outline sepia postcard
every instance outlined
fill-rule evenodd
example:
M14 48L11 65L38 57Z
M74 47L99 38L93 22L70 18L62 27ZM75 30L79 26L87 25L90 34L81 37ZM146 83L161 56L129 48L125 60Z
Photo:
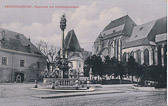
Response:
M167 0L0 0L0 106L167 106L167 20Z

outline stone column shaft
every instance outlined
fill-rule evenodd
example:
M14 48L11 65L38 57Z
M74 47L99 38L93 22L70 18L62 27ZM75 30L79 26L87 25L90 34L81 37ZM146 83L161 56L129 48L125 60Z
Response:
M61 47L61 58L65 57L64 56L64 29L62 32L62 40L61 44L62 42Z

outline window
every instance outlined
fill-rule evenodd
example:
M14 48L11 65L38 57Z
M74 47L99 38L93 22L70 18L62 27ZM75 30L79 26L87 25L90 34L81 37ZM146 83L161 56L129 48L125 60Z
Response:
M139 30L142 30L143 28L144 27L140 27Z
M139 36L137 35L135 35L135 38Z
M25 65L25 60L20 60L20 67L24 67Z
M79 62L79 68L81 68L81 62Z
M7 65L7 57L2 57L2 65Z
M40 64L42 63L38 62L37 63L37 68L40 68Z

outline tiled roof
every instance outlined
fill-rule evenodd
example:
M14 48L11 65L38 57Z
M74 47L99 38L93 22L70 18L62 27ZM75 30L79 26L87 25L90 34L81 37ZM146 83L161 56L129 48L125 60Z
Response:
M160 34L156 35L155 41L157 42L166 41L167 39L167 33L162 33L164 34Z
M0 28L0 42L1 48L12 50L17 51L29 53L41 55L43 55L28 39L22 34L15 32Z
M167 31L167 19L168 18L164 17L147 23L145 24L144 24L134 27L132 34L125 46L122 48L128 48L137 46L148 45L153 45L156 43L152 43L150 42L155 42L155 38L157 34L159 34L166 33Z
M65 39L64 44L65 44L64 47L66 50L73 51L82 51L79 43L75 33L74 30L70 30L72 31L69 31Z
M104 31L114 28L121 25L125 24L126 18L129 16L127 15L125 16L124 16L115 20L110 22L103 30Z
M146 38L153 27L156 21L154 21L141 25L135 26L133 29L132 35L131 36L129 40L129 42L144 38Z
M123 48L133 47L145 45L150 45L150 43L147 38L144 38L140 39L126 43L126 44Z
M136 26L136 25L128 15L124 16L115 20L110 22L103 30L100 34L95 41L95 42L99 41L99 38L102 37L102 39L107 39L113 37L115 37L122 34L129 36L131 35L133 27Z

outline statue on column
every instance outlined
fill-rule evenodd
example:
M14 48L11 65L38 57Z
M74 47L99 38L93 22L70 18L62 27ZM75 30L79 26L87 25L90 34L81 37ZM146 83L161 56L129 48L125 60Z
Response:
M66 23L67 21L65 17L65 14L63 14L61 18L60 25L61 30L62 30L63 32L66 27Z

